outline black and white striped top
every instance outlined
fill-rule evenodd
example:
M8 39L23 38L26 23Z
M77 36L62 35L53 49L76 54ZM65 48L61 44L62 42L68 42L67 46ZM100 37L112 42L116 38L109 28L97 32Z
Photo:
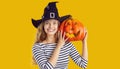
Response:
M68 42L70 43L67 43L61 48L57 62L55 67L53 67L49 61L48 61L52 54L52 53L54 50L57 44L58 43L50 43L46 44L42 43L38 43L34 44L33 48L32 49L33 55L36 61L40 68L41 69L67 69L69 60L69 55L75 63L82 68L86 68L87 66L87 61L79 55L78 51L76 50L72 43Z

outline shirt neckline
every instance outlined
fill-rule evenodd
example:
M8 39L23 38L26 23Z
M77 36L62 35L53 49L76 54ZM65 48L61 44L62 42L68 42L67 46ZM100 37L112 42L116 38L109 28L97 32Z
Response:
M38 43L41 44L46 45L53 44L53 45L58 43Z

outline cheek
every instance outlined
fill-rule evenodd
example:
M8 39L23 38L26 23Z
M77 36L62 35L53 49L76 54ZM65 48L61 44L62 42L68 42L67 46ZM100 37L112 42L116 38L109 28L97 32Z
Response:
M49 26L50 25L44 25L44 29L47 29Z
M43 27L45 32L46 32L48 27L46 26Z
M57 25L55 25L54 28L58 29L59 26Z
M57 24L56 28L58 29L59 26Z

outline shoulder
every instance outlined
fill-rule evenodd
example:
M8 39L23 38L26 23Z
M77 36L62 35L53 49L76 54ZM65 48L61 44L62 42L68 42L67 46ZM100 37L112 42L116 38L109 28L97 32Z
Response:
M45 46L44 45L43 43L37 43L33 44L32 50L33 52L34 53L39 51L40 52L44 51L41 49Z
M64 44L71 49L76 49L76 48L72 42L67 42L69 43Z
M66 42L65 45L70 46L68 45L73 45L72 42Z
M34 45L33 43L33 48L41 48L45 45L42 43L35 43Z
M71 43L73 42L66 42L65 45L66 46L71 48L75 46Z

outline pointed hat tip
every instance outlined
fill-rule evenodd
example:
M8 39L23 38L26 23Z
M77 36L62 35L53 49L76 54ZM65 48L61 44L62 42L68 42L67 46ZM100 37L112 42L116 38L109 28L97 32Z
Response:
M53 1L55 2L48 2L51 3L60 3L57 1Z

